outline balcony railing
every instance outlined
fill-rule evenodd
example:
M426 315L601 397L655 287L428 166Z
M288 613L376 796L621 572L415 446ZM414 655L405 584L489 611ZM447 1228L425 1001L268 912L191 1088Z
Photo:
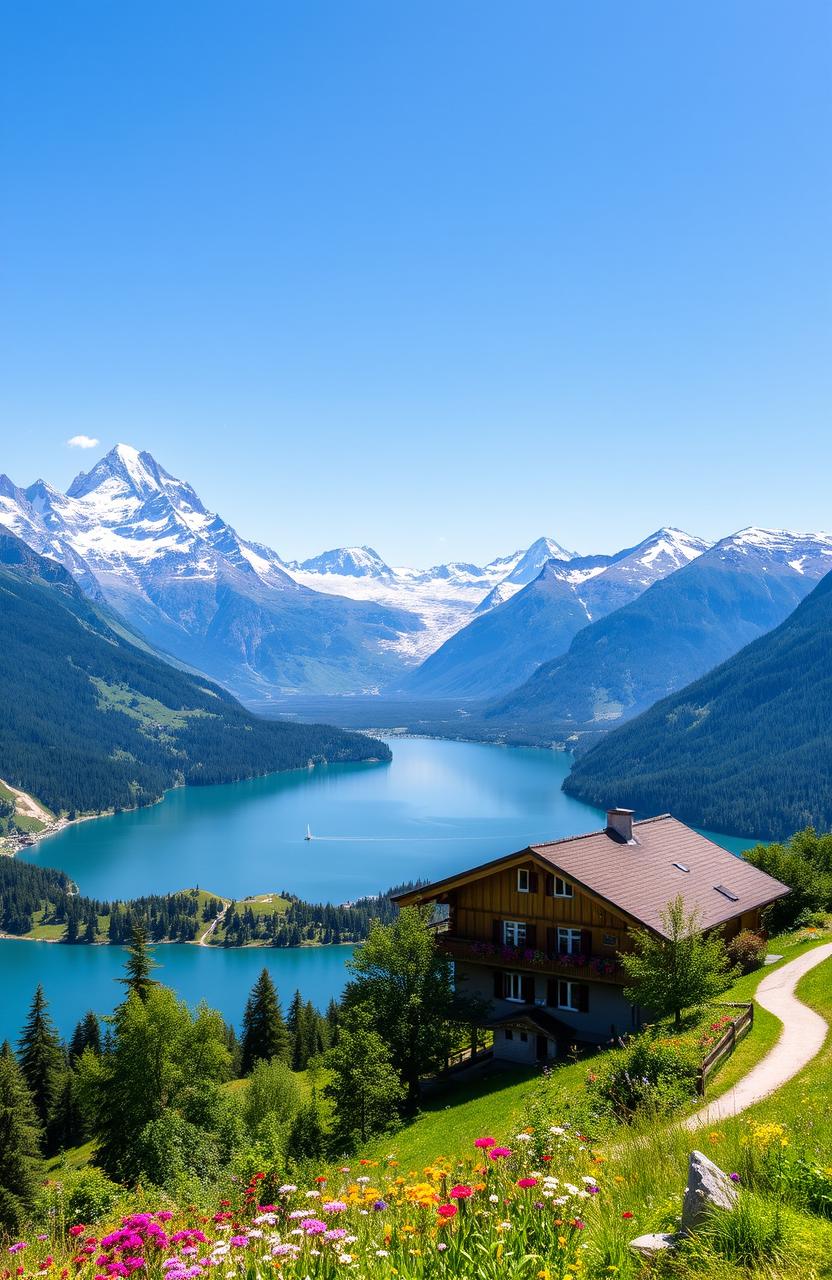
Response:
M462 938L447 932L439 932L436 943L456 959L467 960L498 967L541 972L572 977L582 977L614 983L624 982L626 978L619 960L612 956L593 956L583 953L549 952L536 948L518 947Z

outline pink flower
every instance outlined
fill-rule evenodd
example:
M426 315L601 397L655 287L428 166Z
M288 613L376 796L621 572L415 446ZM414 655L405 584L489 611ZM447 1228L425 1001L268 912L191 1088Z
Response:
M483 1149L487 1149L495 1146L495 1139L492 1137L481 1137L474 1140L474 1144L475 1148Z
M505 1147L500 1147L494 1146L488 1153L490 1159L493 1160L510 1157L512 1153L510 1149Z
M68 1233L72 1237L76 1237L82 1235L85 1230L85 1226L82 1224L77 1224L70 1227Z
M335 1200L321 1204L322 1211L329 1213L338 1213L346 1211L348 1205L344 1202Z
M467 1185L462 1184L452 1187L449 1193L449 1198L462 1200L471 1197L473 1194L473 1189Z
M20 1241L13 1244L7 1249L10 1254L15 1254L23 1250L27 1247L26 1242Z
M455 1216L458 1212L457 1206L450 1204L444 1204L437 1207L437 1214L443 1219L450 1219Z
M538 1179L534 1177L526 1177L519 1179L517 1183L518 1187L525 1189L533 1187L537 1185Z
M308 1235L318 1235L324 1233L327 1229L326 1223L318 1219L312 1218L308 1218L301 1221L300 1228Z

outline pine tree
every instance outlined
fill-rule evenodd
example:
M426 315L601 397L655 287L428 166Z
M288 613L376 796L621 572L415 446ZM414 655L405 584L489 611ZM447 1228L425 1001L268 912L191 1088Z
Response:
M38 1119L31 1097L22 1074L7 1043L0 1052L0 1228L10 1234L19 1232L33 1207L41 1179Z
M265 967L254 985L248 998L243 1017L243 1031L241 1049L241 1070L243 1075L248 1075L257 1061L271 1059L275 1057L284 1058L288 1056L289 1040L276 989L268 971Z
M128 949L128 956L125 966L126 977L117 980L126 987L128 992L135 992L142 1000L146 999L151 988L159 985L157 981L151 977L152 971L157 967L147 943L147 932L143 924L136 922L132 926L132 942Z
M97 1017L94 1012L88 1011L75 1027L69 1043L69 1057L71 1062L77 1061L88 1047L90 1049L99 1056L102 1050L100 1025Z
M63 1065L61 1045L48 1011L42 985L38 984L18 1045L18 1057L21 1071L31 1096L40 1125L45 1133L49 1123L61 1080Z
M664 936L659 937L644 930L632 930L634 951L620 953L619 957L630 984L625 989L625 998L661 1017L673 1013L676 1030L681 1029L683 1011L701 1006L726 990L735 976L723 940L718 934L704 934L700 928L698 910L686 915L684 900L680 894L661 914Z

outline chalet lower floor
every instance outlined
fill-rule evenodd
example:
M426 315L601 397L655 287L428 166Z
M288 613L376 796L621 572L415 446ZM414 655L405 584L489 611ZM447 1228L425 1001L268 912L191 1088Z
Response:
M595 980L590 976L567 978L519 970L515 971L459 960L455 964L455 985L460 995L476 997L490 1004L489 1026L494 1033L494 1056L518 1062L544 1062L558 1057L576 1043L600 1044L642 1027L643 1011L625 998L622 984Z

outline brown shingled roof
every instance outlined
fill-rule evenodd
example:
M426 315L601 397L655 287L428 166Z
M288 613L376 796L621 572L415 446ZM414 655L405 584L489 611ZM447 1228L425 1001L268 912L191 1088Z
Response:
M666 934L660 916L672 900L681 893L688 913L697 908L701 927L707 930L788 894L789 888L667 814L633 823L633 841L627 842L609 828L532 846L427 885L394 896L397 900L426 901L435 890L447 890L474 874L487 874L526 852L659 935Z
M625 842L606 829L583 836L531 846L532 851L558 870L659 934L664 934L661 915L671 900L681 893L688 912L698 908L701 927L708 930L743 913L765 905L789 892L786 886L667 814L633 823L633 841Z

